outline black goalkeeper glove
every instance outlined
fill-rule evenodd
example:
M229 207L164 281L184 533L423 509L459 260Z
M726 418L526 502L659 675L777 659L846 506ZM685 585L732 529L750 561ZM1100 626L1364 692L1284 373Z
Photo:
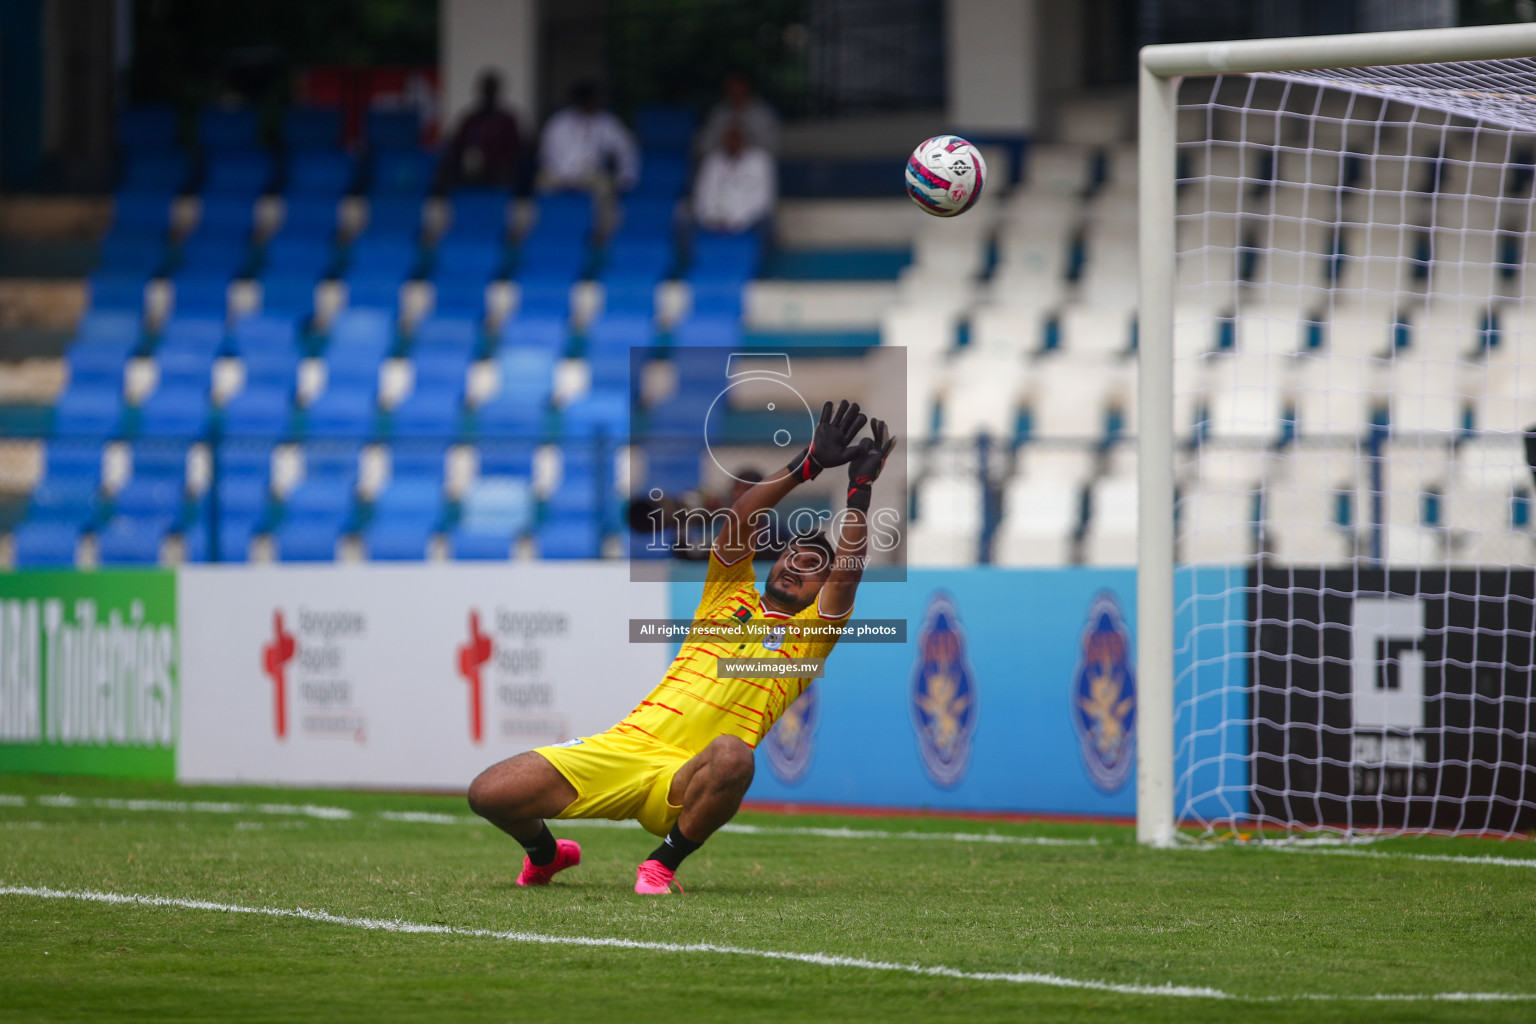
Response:
M873 437L863 439L856 447L848 463L849 471L849 488L847 496L847 507L868 512L871 497L872 483L878 478L886 460L896 444L896 437L887 437L887 424L879 419L870 421Z
M831 401L825 403L810 444L786 467L793 478L801 482L813 479L825 468L845 464L853 457L858 447L853 442L867 421L867 417L861 413L857 404L843 400L834 413Z

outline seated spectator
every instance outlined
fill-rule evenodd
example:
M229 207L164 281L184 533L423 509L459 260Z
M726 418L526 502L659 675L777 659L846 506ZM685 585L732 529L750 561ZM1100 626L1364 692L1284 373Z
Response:
M711 109L696 144L699 154L707 154L722 147L726 127L733 124L741 131L746 147L762 149L771 155L777 155L779 140L779 125L778 116L771 106L755 94L751 80L744 72L734 72L725 79L723 87L724 98Z
M522 151L522 141L516 117L500 104L501 78L494 70L486 70L480 77L478 87L479 103L462 117L445 149L439 171L440 185L445 188L460 186L488 186L509 187L513 185Z
M763 223L771 213L776 199L776 168L772 157L763 148L746 146L741 131L734 125L728 125L723 135L721 148L711 152L705 157L698 174L693 197L694 216L698 226L710 231L737 233L749 231Z
M579 190L610 194L615 190L624 191L633 187L639 176L639 152L633 137L614 115L600 108L598 89L594 83L582 82L573 89L571 105L555 113L546 124L541 138L539 188L544 191Z

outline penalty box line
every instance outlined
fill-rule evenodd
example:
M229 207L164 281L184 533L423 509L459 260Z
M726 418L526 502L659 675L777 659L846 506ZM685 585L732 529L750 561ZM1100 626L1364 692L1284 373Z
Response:
M1272 996L1244 996L1205 986L1127 984L1070 978L1049 973L968 971L941 965L909 964L830 954L767 950L710 943L675 943L608 937L565 936L523 931L502 931L376 918L353 917L302 908L253 907L206 900L27 886L0 886L0 895L108 904L195 910L307 921L364 930L416 935L435 935L494 940L514 943L740 957L955 980L1020 984L1138 996L1189 998L1254 1002L1317 1001L1536 1001L1536 994L1457 992L1453 993L1307 994Z

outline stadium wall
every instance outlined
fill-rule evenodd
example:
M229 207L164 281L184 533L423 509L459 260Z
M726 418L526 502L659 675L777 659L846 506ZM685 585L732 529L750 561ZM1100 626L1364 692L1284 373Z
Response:
M0 575L0 771L124 775L185 781L459 789L488 763L533 746L600 731L622 716L664 674L673 646L629 643L629 619L691 617L701 584L631 584L624 563L489 566L186 567L176 572L23 572ZM1135 570L1094 568L1018 569L910 570L906 584L865 583L855 618L907 621L907 635L897 643L842 643L815 684L763 743L750 799L805 804L1099 816L1135 813ZM1226 801L1246 806L1246 760L1216 753L1246 750L1247 679L1242 587L1227 584L1243 568L1186 570L1179 575L1179 750L1208 818Z

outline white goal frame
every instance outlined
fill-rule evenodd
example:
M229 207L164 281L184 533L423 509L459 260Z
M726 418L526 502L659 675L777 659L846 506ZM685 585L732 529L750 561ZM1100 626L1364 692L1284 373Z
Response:
M1174 741L1175 563L1175 442L1173 412L1177 94L1182 77L1409 64L1536 57L1536 23L1360 34L1145 46L1140 52L1138 159L1139 185L1138 448L1139 518L1137 594L1138 703L1137 750L1137 840L1145 845L1168 846L1176 838Z

